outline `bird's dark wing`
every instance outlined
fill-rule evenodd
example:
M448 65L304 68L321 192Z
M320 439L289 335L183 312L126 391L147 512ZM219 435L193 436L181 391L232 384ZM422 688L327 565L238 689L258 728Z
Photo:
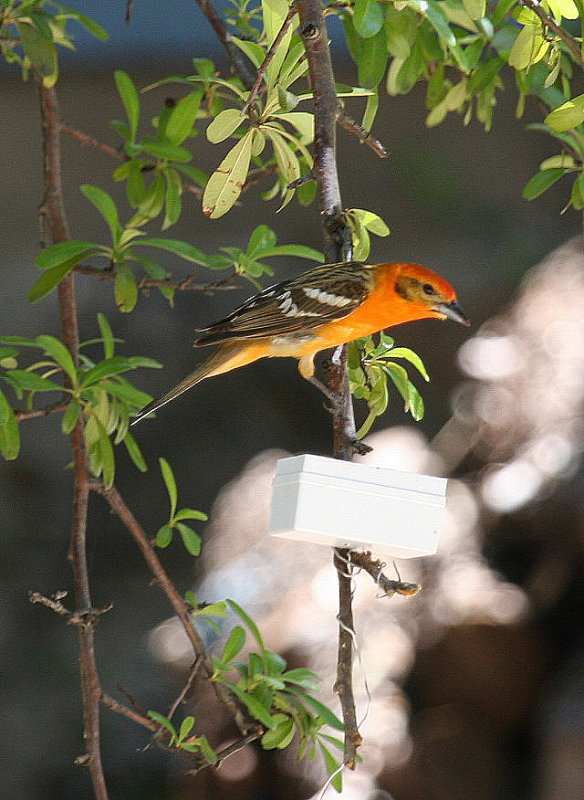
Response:
M270 287L248 300L224 319L200 331L195 346L201 346L220 342L230 339L260 338L273 335L281 335L312 330L328 322L348 316L367 298L374 284L374 274L371 268L358 262L347 262L339 264L321 266Z

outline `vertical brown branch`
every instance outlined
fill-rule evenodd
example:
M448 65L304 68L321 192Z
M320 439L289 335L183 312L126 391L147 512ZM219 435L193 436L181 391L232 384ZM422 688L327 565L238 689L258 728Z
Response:
M336 127L339 110L326 28L320 0L297 0L296 5L299 13L301 33L308 59L310 80L313 91L315 120L314 172L323 222L325 258L330 262L349 261L352 257L351 233L344 216L336 160ZM351 580L347 573L341 550L334 553L339 583L339 639L336 690L341 703L345 730L344 763L351 768L355 767L356 751L360 738L356 723L355 705L352 686L352 642L353 620L351 599ZM351 460L353 455L355 427L346 369L346 347L339 347L333 356L327 374L328 385L337 400L333 415L334 453L336 458Z
M251 90L255 79L255 72L249 64L241 52L233 42L231 35L227 29L223 20L211 0L196 0L201 10L208 20L219 40L226 52L235 70L241 79L246 89Z
M57 99L54 88L48 88L39 83L43 156L44 193L40 213L47 224L53 244L68 239L68 228L62 193L61 174L60 123ZM80 668L83 705L84 738L88 756L82 761L88 765L97 800L107 800L108 796L101 760L99 721L99 708L101 693L94 649L94 631L95 617L88 613L86 620L78 626L80 641ZM70 436L75 474L72 531L70 555L74 577L75 599L77 610L91 610L92 606L86 554L87 511L89 491L89 479L86 462L82 423L78 422ZM60 283L58 291L62 338L77 364L79 352L79 335L75 291L75 273L71 273Z

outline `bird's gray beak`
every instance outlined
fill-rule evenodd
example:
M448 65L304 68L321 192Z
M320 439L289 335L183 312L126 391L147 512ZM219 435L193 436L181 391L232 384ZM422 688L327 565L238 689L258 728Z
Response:
M443 314L450 319L465 326L469 326L470 322L456 300L449 303L440 303L435 308L439 313Z

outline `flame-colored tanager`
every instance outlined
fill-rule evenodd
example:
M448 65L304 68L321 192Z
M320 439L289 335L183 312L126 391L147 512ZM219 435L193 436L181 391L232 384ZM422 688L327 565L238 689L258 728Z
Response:
M395 325L424 318L451 319L468 326L468 320L458 304L455 291L449 283L435 272L421 265L410 263L387 263L368 265L357 261L319 266L268 288L249 299L224 319L200 331L194 346L219 344L218 349L188 376L166 394L147 405L133 420L134 424L206 378L224 373L265 357L296 357L299 361L299 371L304 378L314 381L314 357L319 351L337 346Z

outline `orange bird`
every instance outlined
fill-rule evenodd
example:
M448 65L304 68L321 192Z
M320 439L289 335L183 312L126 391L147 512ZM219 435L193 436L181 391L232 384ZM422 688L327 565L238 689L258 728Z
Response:
M298 359L300 375L323 388L314 377L314 357L318 352L405 322L426 318L451 319L464 325L470 324L458 303L456 293L450 284L435 272L421 265L410 263L386 263L369 265L353 261L319 266L268 288L249 299L224 319L200 331L194 346L220 344L216 351L168 393L144 407L131 424L135 424L204 379L241 367L264 357L294 357Z

